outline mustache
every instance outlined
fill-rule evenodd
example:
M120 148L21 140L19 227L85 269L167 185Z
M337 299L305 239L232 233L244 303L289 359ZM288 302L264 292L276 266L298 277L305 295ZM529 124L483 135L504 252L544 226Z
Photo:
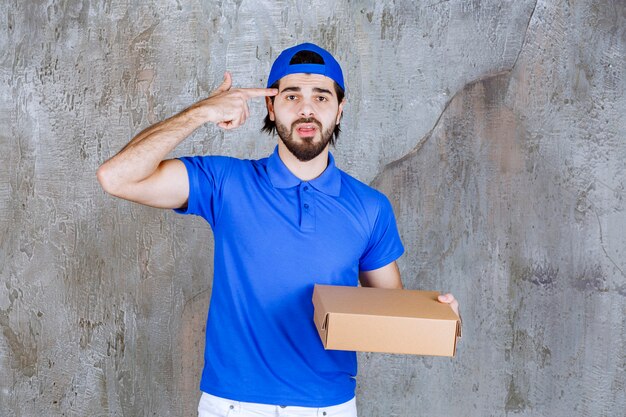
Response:
M312 123L318 126L319 129L322 130L322 124L317 119L310 117L308 118L300 118L296 120L292 123L292 129L296 124Z

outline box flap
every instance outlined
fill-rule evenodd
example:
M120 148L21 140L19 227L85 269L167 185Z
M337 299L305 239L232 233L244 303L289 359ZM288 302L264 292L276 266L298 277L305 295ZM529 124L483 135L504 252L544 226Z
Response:
M316 287L313 294L314 316L314 322L315 324L321 339L324 344L328 343L327 342L327 328L328 324L329 316L327 311L321 298Z
M447 304L441 303L436 299L440 292L433 291L402 290L361 287L354 287L315 285L314 298L324 299L324 312L374 315L396 317L408 317L415 316L430 319L458 320L458 317Z

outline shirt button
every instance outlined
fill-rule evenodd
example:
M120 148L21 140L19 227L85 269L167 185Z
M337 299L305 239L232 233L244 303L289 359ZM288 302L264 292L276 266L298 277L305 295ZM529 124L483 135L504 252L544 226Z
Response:
M230 408L231 410L234 409L234 405L230 405Z
M309 205L305 203L304 206L305 209L308 209L309 207Z
M286 408L286 406L284 405L280 405L280 408Z
M306 185L303 189L305 190L303 191L306 191L310 188L307 186Z

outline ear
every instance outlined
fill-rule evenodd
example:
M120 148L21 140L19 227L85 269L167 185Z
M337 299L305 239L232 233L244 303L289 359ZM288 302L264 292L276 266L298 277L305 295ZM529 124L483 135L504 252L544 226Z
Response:
M265 97L266 105L268 113L268 116L271 121L275 122L275 118L273 102L270 97Z
M346 100L345 97L344 97L339 105L338 110L336 121L336 125L338 125L340 123L342 116L343 112L343 108L345 104Z

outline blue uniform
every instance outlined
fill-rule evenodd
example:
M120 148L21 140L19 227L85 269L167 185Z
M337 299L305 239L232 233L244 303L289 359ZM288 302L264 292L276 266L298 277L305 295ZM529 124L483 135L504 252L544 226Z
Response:
M181 158L187 169L190 187L188 207L178 212L203 216L212 227L215 243L214 276L212 295L206 330L205 362L200 389L210 394L239 401L284 405L323 407L345 402L354 397L357 366L355 352L324 350L313 322L312 292L315 283L357 286L359 272L380 268L396 260L404 252L390 203L384 195L336 168L332 154L325 172L313 181L302 181L293 175L281 160L276 149L270 157L258 160L247 160L218 156Z

